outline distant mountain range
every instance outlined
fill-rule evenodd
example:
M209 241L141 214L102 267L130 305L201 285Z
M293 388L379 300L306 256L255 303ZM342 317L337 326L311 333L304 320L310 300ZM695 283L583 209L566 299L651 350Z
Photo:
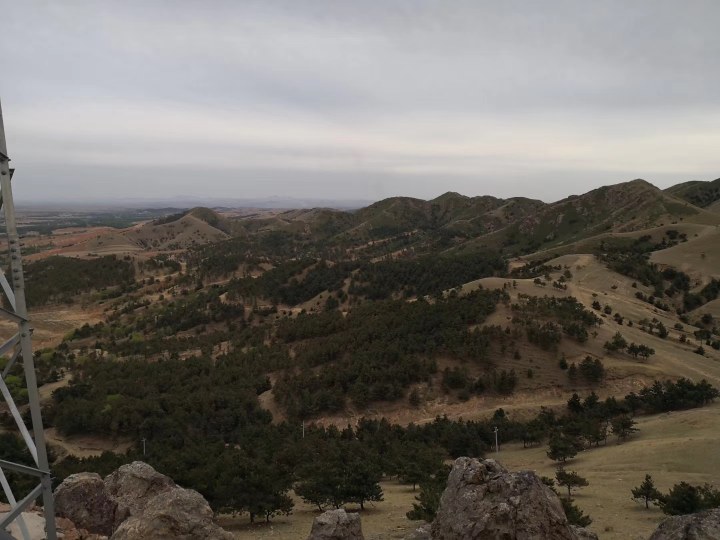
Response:
M527 255L535 252L566 253L591 250L609 236L651 230L658 227L682 224L709 227L720 226L720 181L682 183L663 191L642 179L599 188L551 203L520 197L504 199L491 196L468 197L451 191L431 200L403 197L392 197L358 208L352 207L351 202L307 200L286 198L223 200L210 208L193 204L190 209L176 208L182 201L166 201L147 213L147 223L122 230L109 231L105 237L88 238L68 250L93 253L181 249L238 237L252 237L274 232L285 236L284 242L299 243L312 249L336 248L357 250L357 256L380 256L400 250L412 250L415 254L463 250L498 250L509 256Z
M260 209L289 209L323 207L338 209L357 209L370 204L374 201L359 199L331 199L279 197L259 198L225 198L218 197L196 198L185 197L151 198L146 199L136 198L113 199L105 202L76 202L30 201L19 200L17 206L24 210L79 210L92 211L126 209L164 208L177 209L184 209L202 206L221 209L255 208Z

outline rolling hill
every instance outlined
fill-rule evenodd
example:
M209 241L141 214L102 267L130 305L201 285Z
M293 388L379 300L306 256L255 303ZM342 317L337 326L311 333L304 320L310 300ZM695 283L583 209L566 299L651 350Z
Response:
M601 188L550 204L523 198L468 197L450 192L429 201L395 196L354 212L318 208L235 215L197 208L125 229L86 230L67 253L97 255L102 249L127 250L113 261L117 276L106 270L107 260L46 259L28 264L28 288L43 279L44 295L33 309L38 341L50 347L39 352L37 364L54 441L73 454L82 435L104 442L93 447L140 450L137 441L147 440L150 459L208 495L219 508L236 487L222 491L195 478L197 456L209 457L213 468L263 479L277 471L292 485L334 435L362 451L362 464L383 456L378 470L397 477L393 463L419 462L412 440L428 441L440 461L452 456L489 453L494 427L500 425L501 454L551 474L554 468L545 449L557 432L574 438L581 468L622 458L633 464L588 471L593 485L578 500L578 506L592 514L610 538L627 538L611 527L619 514L633 531L645 531L648 519L633 513L627 495L641 469L664 479L714 481L717 468L708 449L717 447L717 406L709 405L720 382L720 259L720 215L688 201L694 185L663 191L641 180ZM627 414L637 419L643 431L615 444L606 442L615 421ZM67 302L64 312L85 313L85 324L73 330L53 324L58 312L55 302ZM693 467L678 465L682 451L692 455L702 475L691 477ZM103 454L81 464L92 467L129 456ZM713 419L699 440L694 426L709 410ZM390 441L382 433L403 434L403 441ZM373 432L382 446L368 446ZM59 367L68 374L57 382ZM673 425L674 440L664 431Z
M673 186L665 190L669 194L686 201L700 208L705 208L714 211L718 211L718 202L720 202L720 178L713 181L693 181L687 182Z
M592 250L606 237L616 235L639 235L660 227L712 227L720 224L718 192L720 181L684 183L663 191L642 179L603 187L549 204L541 201L520 197L502 199L490 196L467 197L451 191L429 201L408 197L394 197L382 200L356 211L346 211L323 208L269 211L230 218L209 208L198 208L140 224L125 230L107 230L95 236L82 238L74 245L65 245L59 253L98 254L183 250L232 238L251 239L271 234L281 235L286 243L296 244L296 249L308 253L321 253L327 250L353 250L356 256L378 257L437 252L447 250L498 249L511 256L526 255L536 252L555 254Z

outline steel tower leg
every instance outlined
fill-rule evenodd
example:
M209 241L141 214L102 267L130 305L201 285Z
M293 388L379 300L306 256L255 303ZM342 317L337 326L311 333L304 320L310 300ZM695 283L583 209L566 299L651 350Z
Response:
M6 356L8 362L0 377L0 391L34 460L34 466L19 464L0 459L0 483L13 509L0 519L0 538L6 537L5 529L12 521L17 520L23 537L29 540L29 535L20 514L41 495L43 500L47 540L57 540L52 485L44 435L31 340L32 329L28 320L19 238L17 230L11 183L13 170L9 166L2 113L0 106L0 203L4 220L10 267L10 280L0 268L0 285L7 299L8 309L0 308L0 317L17 324L17 333L0 345L0 355ZM31 421L32 436L28 430L5 382L5 378L18 358L22 361L26 383ZM3 470L9 470L34 476L39 480L37 486L17 502Z

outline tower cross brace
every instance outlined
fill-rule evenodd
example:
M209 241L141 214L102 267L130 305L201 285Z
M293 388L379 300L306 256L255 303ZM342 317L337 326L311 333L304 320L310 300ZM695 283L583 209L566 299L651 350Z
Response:
M4 307L0 306L0 318L13 324L17 330L10 338L0 340L0 355L7 357L7 362L0 376L0 392L29 452L33 459L32 466L10 461L0 455L0 484L11 507L10 511L0 518L0 540L12 538L5 530L15 520L24 540L30 540L30 535L21 513L34 503L38 497L42 497L47 540L57 540L51 475L48 462L32 348L32 329L28 318L20 243L16 221L11 182L14 170L10 168L1 107L0 109L0 217L4 218L4 231L0 231L0 236L4 236L7 243L9 264L9 278L0 266L0 286L7 301ZM26 424L5 381L15 363L22 363L25 378L31 422L30 430ZM19 500L15 497L4 470L31 476L37 479L37 485Z

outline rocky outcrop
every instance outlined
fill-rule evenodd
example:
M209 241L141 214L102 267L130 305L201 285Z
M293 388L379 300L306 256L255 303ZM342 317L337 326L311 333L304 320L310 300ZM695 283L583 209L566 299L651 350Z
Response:
M110 497L117 502L117 511L114 523L116 527L129 517L141 514L150 500L157 495L171 490L177 487L173 480L157 471L145 462L136 461L122 466L105 478L105 488Z
M487 540L492 539L515 540L578 540L585 531L578 532L569 524L558 496L541 482L540 478L530 471L509 472L502 465L491 459L481 461L469 458L457 458L448 479L448 485L442 496L439 509L431 528L430 537L435 540Z
M69 476L55 491L57 514L69 519L80 529L107 535L113 540L142 540L146 539L165 540L175 539L186 540L229 540L234 537L213 522L213 513L207 501L197 492L177 486L170 478L157 472L150 466L142 462L134 462L120 468L106 477L104 481L97 474L83 473Z
M365 540L361 528L361 523L359 514L355 513L346 513L344 509L327 511L315 518L312 527L308 540Z
M102 479L97 473L79 473L68 476L55 491L55 506L57 515L68 519L74 523L76 527L95 533L109 536L113 531L117 502L109 497Z
M651 536L649 540L715 540L720 539L720 509L715 509L688 515L676 516L667 519L662 522Z
M175 487L158 495L149 500L143 512L135 515L122 522L111 538L115 540L142 540L151 538L155 540L192 540L196 539L215 540L231 540L233 536L216 525L213 521L213 513L206 500L197 491Z

